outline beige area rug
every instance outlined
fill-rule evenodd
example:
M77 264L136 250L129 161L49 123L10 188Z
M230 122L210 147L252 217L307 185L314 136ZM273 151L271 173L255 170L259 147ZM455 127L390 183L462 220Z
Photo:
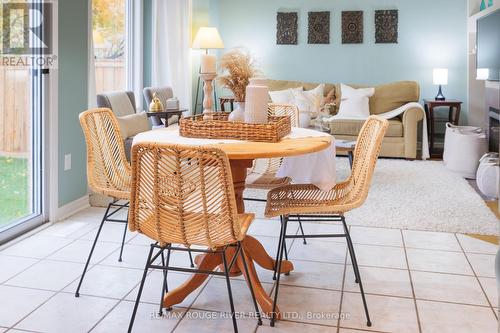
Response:
M499 221L486 204L465 179L448 171L440 161L411 161L392 159L379 159L368 198L364 205L346 215L349 224L367 226L416 230L451 232L487 235L498 235L498 227ZM346 158L337 158L337 177L339 181L346 178L350 172ZM256 213L257 217L263 217L264 206L262 203L246 202L247 211ZM245 196L265 198L267 192L258 190L245 190Z

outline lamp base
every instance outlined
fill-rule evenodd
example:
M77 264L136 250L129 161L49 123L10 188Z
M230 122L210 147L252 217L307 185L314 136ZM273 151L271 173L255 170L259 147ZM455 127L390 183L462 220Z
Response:
M446 100L445 96L442 93L442 88L440 84L439 87L438 93L435 98L436 101L442 101Z

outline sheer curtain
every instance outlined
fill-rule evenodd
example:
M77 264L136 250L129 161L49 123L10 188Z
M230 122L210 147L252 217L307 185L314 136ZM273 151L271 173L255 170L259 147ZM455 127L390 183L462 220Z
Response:
M192 0L153 0L153 9L152 66L152 86L168 86L172 87L174 94L179 100L181 107L189 107L191 103L191 53L190 49L191 29L191 12Z
M89 0L88 3L88 89L87 93L88 103L88 109L97 107L96 94L96 84L95 61L94 49L93 34L93 23L92 4L92 0Z

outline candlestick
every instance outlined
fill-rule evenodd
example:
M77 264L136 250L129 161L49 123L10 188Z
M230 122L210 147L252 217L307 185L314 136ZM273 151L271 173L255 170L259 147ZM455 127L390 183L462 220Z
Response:
M204 96L203 105L204 109L203 113L204 115L203 120L213 120L213 116L214 112L213 107L213 96L212 98L213 90L213 86L212 81L217 77L217 73L202 73L200 75L204 82Z
M201 57L201 73L216 73L216 57L215 55L207 54L203 54Z

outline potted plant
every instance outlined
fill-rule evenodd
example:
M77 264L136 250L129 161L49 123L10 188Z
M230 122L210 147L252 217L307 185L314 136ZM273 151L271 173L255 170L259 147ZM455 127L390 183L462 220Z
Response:
M254 77L257 73L253 60L249 53L239 49L232 49L221 57L220 64L221 75L219 76L218 81L223 87L231 90L235 98L236 108L229 116L229 121L244 121L244 116L246 88L249 84L250 78Z

